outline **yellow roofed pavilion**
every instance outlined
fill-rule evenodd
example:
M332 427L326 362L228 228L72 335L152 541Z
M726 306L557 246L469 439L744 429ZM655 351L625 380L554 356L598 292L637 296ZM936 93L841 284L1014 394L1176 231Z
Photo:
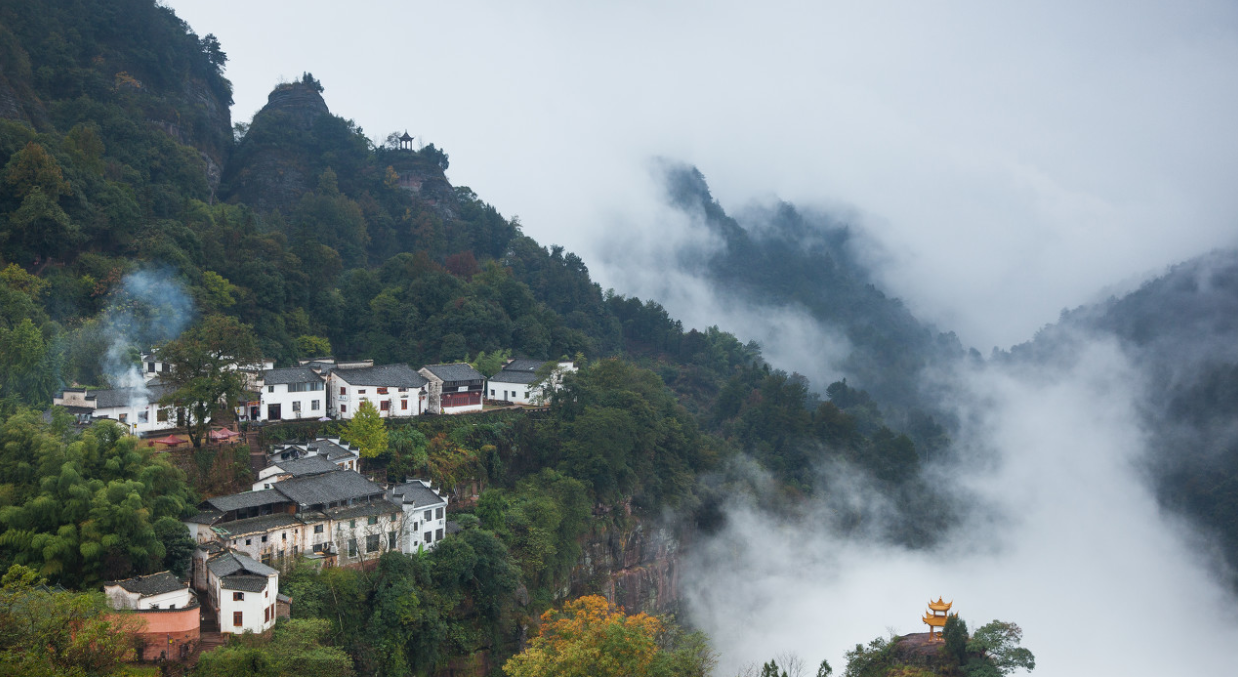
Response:
M930 641L941 641L941 632L934 633L934 629L944 628L949 617L958 615L948 613L952 606L952 602L944 602L940 596L936 603L930 600L928 604L931 613L927 613L923 616L922 621L929 626L929 637Z

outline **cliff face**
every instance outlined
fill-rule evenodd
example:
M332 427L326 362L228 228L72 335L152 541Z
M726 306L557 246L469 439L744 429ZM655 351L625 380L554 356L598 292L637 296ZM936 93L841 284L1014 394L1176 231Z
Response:
M676 611L679 603L679 577L681 553L690 536L682 531L638 522L633 526L620 529L610 529L593 537L585 544L580 561L571 576L567 598L600 593L631 613L643 611L654 615Z
M279 209L288 212L301 195L315 187L317 163L314 150L318 145L314 139L316 128L322 118L331 116L316 82L297 82L279 85L270 93L267 104L257 113L223 173L220 195L223 199L243 202L262 210Z

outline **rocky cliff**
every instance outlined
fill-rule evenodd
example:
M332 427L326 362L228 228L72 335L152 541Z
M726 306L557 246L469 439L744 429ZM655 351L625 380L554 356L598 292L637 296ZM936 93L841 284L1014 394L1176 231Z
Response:
M681 553L691 537L685 531L664 526L653 526L638 522L630 526L608 529L586 541L579 563L571 575L567 598L600 593L630 612L643 611L654 615L676 611L679 603L679 578Z

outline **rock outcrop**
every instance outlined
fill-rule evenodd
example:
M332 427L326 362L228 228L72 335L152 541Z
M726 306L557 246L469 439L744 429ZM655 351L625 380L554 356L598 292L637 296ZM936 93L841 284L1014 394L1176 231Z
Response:
M678 608L680 559L686 538L679 530L636 522L632 527L610 529L591 538L585 545L579 562L571 577L567 598L600 593L629 612L642 611L653 614L673 612Z

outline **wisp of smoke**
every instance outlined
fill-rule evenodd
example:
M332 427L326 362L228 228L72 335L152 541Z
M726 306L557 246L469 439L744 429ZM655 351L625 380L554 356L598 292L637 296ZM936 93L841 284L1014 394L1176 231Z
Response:
M973 629L995 618L1020 624L1041 672L1054 675L1100 675L1228 674L1234 665L1230 647L1238 645L1238 622L1231 596L1212 574L1202 538L1181 521L1162 512L1138 468L1145 449L1137 412L1143 379L1114 341L1088 338L1075 358L1046 372L1006 363L961 367L959 461L928 470L943 490L960 498L965 516L933 549L914 551L830 528L828 497L804 518L782 519L737 502L722 533L701 543L683 569L689 618L711 636L721 655L720 676L788 651L798 652L812 666L824 658L840 669L847 649L888 633L924 632L919 618L929 597L945 596ZM848 479L833 472L830 485L839 491ZM854 492L870 491L858 482Z
M131 388L130 406L144 408L149 402L150 395L134 353L149 349L153 344L176 338L192 321L194 309L192 301L183 284L169 268L140 269L125 276L106 310L102 325L108 337L108 346L103 359L103 371L112 388Z

